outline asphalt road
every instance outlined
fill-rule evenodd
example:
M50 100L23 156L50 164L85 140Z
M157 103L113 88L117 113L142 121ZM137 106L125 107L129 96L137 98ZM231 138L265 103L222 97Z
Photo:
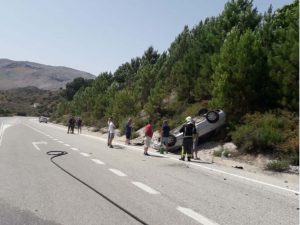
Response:
M210 225L214 224L225 225L274 225L278 224L295 225L299 224L299 196L298 187L290 187L280 186L267 180L261 181L247 177L243 174L234 174L230 171L225 171L207 162L195 162L189 163L179 161L177 156L171 155L164 157L153 152L150 156L144 156L141 149L116 143L113 149L107 147L105 139L87 135L67 134L65 129L49 124L41 124L34 118L11 117L7 118L0 117L0 225L56 225L60 224L71 225L151 224L156 225L178 224L187 225L199 224ZM52 156L45 154L50 151L63 151L68 153L52 159L60 168L50 161Z

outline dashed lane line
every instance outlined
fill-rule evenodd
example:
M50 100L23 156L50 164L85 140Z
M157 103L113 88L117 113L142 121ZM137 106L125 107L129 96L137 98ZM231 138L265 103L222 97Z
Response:
M100 165L105 165L105 163L97 159L91 159L92 161Z
M68 144L64 144L65 146L70 147L70 145Z
M80 154L85 157L90 157L90 155L86 153L82 153L82 151Z
M115 174L121 177L123 177L128 176L121 171L116 169L109 168L111 169L108 170Z
M71 150L75 151L79 151L80 150L74 147L71 147Z
M211 220L200 214L196 212L191 209L178 206L177 209L177 210L186 215L190 217L200 223L204 225L219 225L219 224Z
M132 181L134 182L130 182L133 184L144 191L150 194L159 194L161 193L148 186L140 182Z

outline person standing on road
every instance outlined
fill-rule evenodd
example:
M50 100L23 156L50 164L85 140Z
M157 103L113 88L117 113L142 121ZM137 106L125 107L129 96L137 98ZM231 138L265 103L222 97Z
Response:
M183 140L181 156L180 160L185 161L185 156L187 153L187 158L189 162L191 160L193 143L193 137L196 133L196 128L192 121L192 119L189 115L186 119L186 123L183 125L179 131L181 133L183 133Z
M130 118L129 117L128 121L125 126L125 133L126 139L125 143L126 145L130 145L131 144L130 141L132 130L132 119Z
M73 116L72 115L68 122L68 129L67 133L71 133L74 134L75 120Z
M196 133L193 137L193 142L192 155L192 159L200 160L200 158L198 156L198 135L197 130L196 128ZM195 121L193 121L194 126L195 125Z
M108 135L107 142L107 146L109 146L109 125L111 121L111 117L109 117L107 123Z
M150 148L151 141L153 134L153 129L151 124L151 120L149 120L148 124L145 126L144 131L145 135L144 140L144 155L149 156L148 151L149 146Z
M76 123L78 130L78 134L82 132L81 131L82 121L80 117L78 117Z
M111 148L113 148L112 141L114 139L115 131L115 126L113 122L113 118L111 116L111 119L109 123L108 130L108 137L109 141L108 146Z
M168 150L168 144L169 140L170 128L168 124L168 121L166 120L164 120L161 130L161 142L164 147L164 148L167 154Z

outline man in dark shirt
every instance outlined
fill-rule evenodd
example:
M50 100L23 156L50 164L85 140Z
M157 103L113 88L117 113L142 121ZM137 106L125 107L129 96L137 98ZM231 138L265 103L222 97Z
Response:
M187 158L189 162L190 161L192 154L193 140L193 136L196 135L196 128L190 116L189 115L186 119L186 123L183 125L179 131L183 133L183 140L181 156L180 160L184 161L185 159L185 154L187 154Z
M76 122L73 116L72 115L68 122L68 132L67 133L71 132L73 135L74 133L75 122Z
M163 144L166 151L167 154L168 148L169 136L170 132L170 128L166 119L163 123L161 130L161 143Z
M129 119L125 126L125 131L126 139L125 144L130 145L130 141L132 130L132 120L130 117Z

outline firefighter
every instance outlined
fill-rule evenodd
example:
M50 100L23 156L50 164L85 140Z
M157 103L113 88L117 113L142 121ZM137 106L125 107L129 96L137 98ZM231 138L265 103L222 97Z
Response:
M185 156L187 153L187 158L189 162L191 160L193 143L193 136L195 136L197 132L196 133L196 128L190 116L189 115L186 119L186 123L183 125L179 131L179 132L183 133L183 140L181 156L180 160L185 161Z

